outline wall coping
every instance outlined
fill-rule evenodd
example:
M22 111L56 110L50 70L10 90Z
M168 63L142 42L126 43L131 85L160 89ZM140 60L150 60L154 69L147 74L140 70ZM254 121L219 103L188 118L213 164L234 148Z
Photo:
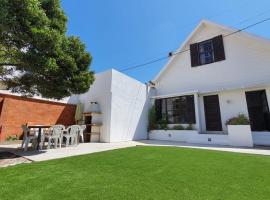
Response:
M67 105L76 106L76 104L72 104L60 102L53 101L41 99L39 99L28 97L20 96L9 94L0 93L0 97L5 98L9 98L25 101L30 101L34 102L43 103L57 105Z

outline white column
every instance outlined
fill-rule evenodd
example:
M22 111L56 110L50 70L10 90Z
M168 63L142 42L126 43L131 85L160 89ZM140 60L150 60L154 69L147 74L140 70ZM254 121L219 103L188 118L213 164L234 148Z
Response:
M270 87L266 87L266 94L268 105L269 109L270 107Z
M198 93L195 93L194 96L195 111L196 127L197 131L200 132L201 132L200 116L199 102Z

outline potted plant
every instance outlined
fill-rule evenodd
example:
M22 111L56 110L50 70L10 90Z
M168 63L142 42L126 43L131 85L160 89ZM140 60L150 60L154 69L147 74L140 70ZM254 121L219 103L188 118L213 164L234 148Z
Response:
M238 116L231 118L226 122L226 124L228 128L228 134L231 146L242 146L253 147L253 143L251 131L250 123L248 118L243 114L239 114Z

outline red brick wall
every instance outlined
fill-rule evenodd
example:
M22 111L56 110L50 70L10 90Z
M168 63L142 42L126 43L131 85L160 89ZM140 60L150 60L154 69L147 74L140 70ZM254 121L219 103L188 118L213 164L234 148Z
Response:
M2 94L0 94L0 142L4 140L10 135L14 135L21 136L22 132L21 125L26 123L37 124L62 124L66 126L70 125L75 124L74 115L75 115L76 105L60 103L34 99ZM2 101L2 107L1 105Z

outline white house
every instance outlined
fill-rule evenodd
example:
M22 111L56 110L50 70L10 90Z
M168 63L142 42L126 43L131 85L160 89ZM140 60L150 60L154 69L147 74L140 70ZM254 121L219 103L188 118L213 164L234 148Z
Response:
M266 39L244 32L233 33L237 30L204 20L200 23L176 52L182 52L174 54L165 66L154 79L151 88L153 91L152 100L155 104L158 114L166 117L170 126L177 124L192 124L195 130L191 131L153 131L149 134L151 139L170 140L197 143L231 145L237 140L250 140L244 137L240 138L230 137L226 124L227 120L241 113L249 117L251 124L252 136L251 140L256 145L270 145L270 116L269 112L270 90L270 41Z
M95 81L87 93L64 99L63 102L75 104L81 102L84 106L84 112L90 111L90 102L98 102L102 115L96 120L100 120L102 124L100 132L100 142L114 142L145 139L149 137L150 139L180 141L191 143L247 146L260 145L270 145L270 116L269 112L270 90L270 41L254 35L243 32L236 32L237 30L207 21L202 21L195 29L154 79L147 85L123 74L113 69L95 75ZM154 105L159 119L165 118L169 124L170 130L154 130L147 134L148 114L151 104ZM250 118L251 129L237 131L232 134L228 132L226 121L231 118L236 116L240 113ZM193 127L194 130L171 130L176 125Z

